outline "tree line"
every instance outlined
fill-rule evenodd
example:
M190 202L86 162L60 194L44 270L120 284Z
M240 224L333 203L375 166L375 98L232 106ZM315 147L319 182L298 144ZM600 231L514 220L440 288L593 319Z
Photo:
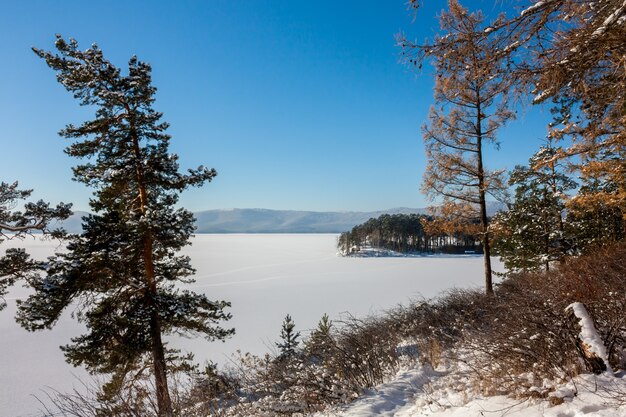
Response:
M478 253L483 252L478 234L467 231L456 231L449 234L438 228L438 222L431 216L416 214L384 214L377 218L372 218L362 224L353 227L351 231L341 233L338 239L338 248L341 254L346 255L359 253L365 247L405 253L430 253L434 252L441 253L463 253L467 252Z

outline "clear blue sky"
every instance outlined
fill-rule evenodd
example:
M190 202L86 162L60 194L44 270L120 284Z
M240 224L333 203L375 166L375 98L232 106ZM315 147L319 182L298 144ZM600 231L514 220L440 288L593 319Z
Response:
M434 15L445 3L429 0L414 20L405 0L381 1L200 0L196 1L25 1L4 2L0 16L1 53L0 80L0 111L2 159L0 177L3 181L19 180L23 187L36 188L35 197L54 202L73 202L76 209L86 210L91 191L71 180L71 167L77 163L62 152L67 142L56 134L65 124L85 121L94 111L82 107L56 82L54 73L29 48L53 49L55 33L76 38L84 49L96 41L108 59L123 68L132 54L153 65L153 82L158 89L155 106L171 125L172 151L179 153L182 169L203 164L218 169L219 176L209 185L183 194L182 204L192 210L257 207L277 209L366 211L396 207L420 207L428 205L419 190L425 159L420 130L432 101L432 73L415 74L399 63L399 51L393 38L400 30L416 40L433 35L438 27ZM502 132L501 151L489 153L487 163L491 168L509 168L527 161L544 135L548 112L533 108ZM493 8L494 1L470 1L470 5Z

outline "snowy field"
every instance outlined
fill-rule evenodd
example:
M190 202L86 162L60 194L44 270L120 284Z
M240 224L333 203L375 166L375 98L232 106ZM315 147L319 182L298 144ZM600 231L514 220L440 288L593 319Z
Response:
M272 349L277 339L284 316L290 313L302 334L315 325L325 312L334 320L347 313L360 316L381 311L420 297L431 297L443 290L454 287L478 287L483 283L481 256L390 258L343 258L336 255L336 235L243 235L208 235L199 234L186 250L197 270L194 290L205 293L211 298L231 301L233 318L227 325L236 329L236 336L224 343L190 339L170 340L172 345L195 353L198 361L211 360L223 365L228 363L232 353L239 349L259 354ZM73 335L78 335L81 329L67 314L52 331L28 333L13 322L15 299L26 294L25 289L17 288L9 295L7 308L0 313L0 416L36 416L40 407L35 395L44 398L43 390L50 387L63 392L80 385L78 379L89 379L85 372L65 364L59 346L67 343ZM2 247L25 246L34 257L42 258L52 253L58 244L29 239L23 242L3 242Z

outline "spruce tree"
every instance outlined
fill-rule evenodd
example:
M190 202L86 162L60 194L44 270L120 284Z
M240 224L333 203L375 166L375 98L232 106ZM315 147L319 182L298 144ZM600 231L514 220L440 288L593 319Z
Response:
M67 219L71 213L71 204L61 203L54 207L43 201L24 203L24 210L14 210L21 200L25 200L32 194L32 190L19 190L17 182L11 183L0 182L0 243L7 239L19 239L33 232L40 232L59 237L63 235L63 229L50 229L50 225L53 221ZM20 279L29 277L40 269L41 265L31 259L24 249L16 248L6 250L4 256L0 257L0 310L7 306L3 298L6 294L10 286Z
M152 85L150 65L131 57L127 75L106 59L96 44L81 52L75 39L66 40L57 34L56 47L59 54L32 48L57 73L57 79L81 104L95 109L95 117L78 126L68 125L59 134L72 141L65 153L85 161L73 169L74 179L95 189L90 204L92 213L83 219L83 232L69 240L66 252L50 260L47 276L34 283L34 294L19 305L19 321L28 330L51 328L70 305L77 310L76 318L86 326L86 333L72 339L72 343L62 347L67 360L74 365L84 365L90 372L113 374L106 388L124 378L131 369L147 361L152 367L159 416L172 416L173 412L167 381L166 346L162 337L170 334L199 335L210 340L226 338L234 332L219 327L218 323L231 317L223 310L231 304L223 301L211 301L204 295L181 289L181 284L192 282L189 278L194 272L188 257L177 253L189 243L194 227L194 218L188 210L176 207L179 194L189 186L200 186L216 176L215 170L202 167L181 174L178 169L177 156L168 152L170 137L166 132L168 124L161 121L162 114L152 109L156 88Z

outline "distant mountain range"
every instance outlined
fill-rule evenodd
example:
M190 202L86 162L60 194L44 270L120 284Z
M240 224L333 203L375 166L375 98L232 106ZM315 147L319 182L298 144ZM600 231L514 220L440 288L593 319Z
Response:
M393 208L393 209L369 212L326 212L304 211L257 209L222 209L201 211L194 213L197 224L197 233L338 233L349 230L356 225L385 214L426 214L426 208ZM77 233L81 231L81 218L88 213L82 212L77 212L62 224L68 232ZM503 209L500 204L494 203L489 205L489 210L491 214Z
M364 222L373 217L378 217L384 213L395 214L425 213L424 209L395 208L390 210L371 212L325 212L303 211L291 211L260 209L211 210L195 213L199 233L337 233L349 230L356 225Z

